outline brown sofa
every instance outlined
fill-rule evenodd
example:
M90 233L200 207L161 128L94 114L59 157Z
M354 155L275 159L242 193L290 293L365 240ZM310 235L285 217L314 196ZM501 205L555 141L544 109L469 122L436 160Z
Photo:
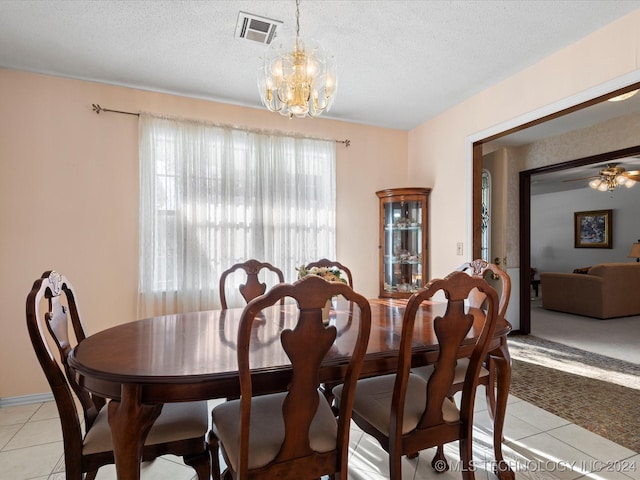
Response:
M584 273L566 273L544 272L540 274L542 293L542 308L603 319L640 314L640 263L606 263L593 266Z

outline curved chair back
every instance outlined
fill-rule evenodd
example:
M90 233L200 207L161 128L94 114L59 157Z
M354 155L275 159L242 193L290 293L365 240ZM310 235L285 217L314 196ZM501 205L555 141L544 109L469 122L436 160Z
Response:
M349 268L340 263L336 261L332 261L324 258L317 261L307 264L305 268L308 269L315 267L336 268L342 271L346 276L348 285L353 289L353 283L352 274Z
M231 267L223 272L220 278L219 285L219 291L222 309L228 309L225 288L228 276L238 270L243 270L246 275L246 283L240 285L239 290L243 298L248 302L260 295L264 294L267 288L266 283L261 283L258 276L263 269L273 272L277 277L280 283L284 283L284 275L280 269L268 263L259 261L254 259L250 259L245 262L235 264Z
M498 314L499 318L504 318L509 304L511 289L511 280L508 274L496 265L481 259L477 259L466 263L458 267L457 271L462 271L473 277L483 278L491 284L496 281L499 285L499 299ZM470 305L479 308L485 301L486 296L476 290L469 297L469 301Z
M79 313L73 288L67 279L56 271L47 271L34 283L26 301L26 315L27 327L34 350L52 391L59 414L63 437L66 480L94 479L100 466L114 463L114 458L104 398L91 394L80 386L73 371L69 366L68 359L74 345L83 341L86 337ZM209 478L211 471L210 455L205 440L208 421L206 402L192 402L183 404L165 405L162 413L155 423L162 435L155 433L152 427L143 451L143 458L149 460L168 453L183 456L185 462L196 470L199 480ZM83 433L74 395L80 400L85 425ZM49 345L49 339L57 347L60 363L56 359ZM188 427L184 427L187 421L191 422Z
M389 455L390 479L401 479L401 456L406 455L413 456L421 450L459 440L461 468L467 479L473 479L472 447L473 415L474 400L481 368L496 327L498 298L495 290L483 279L469 276L461 272L453 272L445 278L432 280L409 298L403 317L397 369L395 375L367 378L359 381L353 411L353 419L362 430L376 438ZM433 318L433 328L439 344L439 353L432 372L427 379L411 373L414 325L421 322L422 302L431 299L437 292L444 292L447 302L445 314ZM449 397L458 359L468 355L471 350L463 384L461 405L459 409ZM486 296L486 313L479 309L467 310L468 296L475 288ZM338 386L334 391L342 402L341 393Z
M498 299L496 291L483 279L466 275L460 272L453 272L445 278L432 280L422 289L410 297L403 318L403 324L397 380L400 384L399 392L406 391L406 383L411 366L413 329L420 305L423 301L431 298L439 291L443 291L447 299L447 307L444 316L434 318L433 326L440 348L433 374L428 382L428 393L426 409L419 423L420 429L444 423L442 407L444 400L448 395L462 346L474 323L473 315L465 313L465 302L475 289L479 291L486 297L487 309L482 326L470 356L463 390L462 409L468 409L467 416L472 414L474 397L480 371L496 327ZM397 422L391 429L397 433L402 426ZM398 400L395 408L402 409L403 402Z
M278 284L265 294L250 301L244 309L239 325L237 352L241 399L218 405L213 412L213 428L222 445L226 460L233 472L232 478L319 478L324 475L342 472L341 478L346 478L349 443L349 429L354 391L367 347L371 321L370 305L366 299L342 282L328 282L317 276L308 276L292 284ZM250 356L260 354L260 349L255 346L256 338L254 322L265 322L262 311L286 298L294 300L297 307L297 318L291 327L282 331L280 338L282 347L291 362L291 372L285 392L255 396L250 367ZM322 318L322 308L331 297L339 294L358 307L359 313L353 317L348 335L356 340L348 361L345 377L345 391L337 417L320 390L320 378L321 364L332 348L338 333L335 325L324 326Z
M67 359L72 348L69 333L69 321L77 343L86 338L79 314L72 287L65 277L54 271L46 271L34 284L26 302L26 314L28 330L34 350L53 393L62 425L66 470L77 470L71 478L81 478L82 473L81 466L83 439L81 424L72 392L77 396L81 403L87 430L89 430L105 402L103 398L92 396L78 385L68 365ZM51 337L58 349L62 370L49 346L47 335ZM42 316L41 303L46 299L48 303L48 310Z

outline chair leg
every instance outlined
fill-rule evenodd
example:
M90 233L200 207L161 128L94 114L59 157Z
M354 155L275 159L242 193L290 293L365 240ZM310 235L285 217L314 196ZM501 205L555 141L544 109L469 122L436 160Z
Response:
M208 442L209 450L211 458L211 478L214 480L221 480L221 475L219 457L219 441L215 434L210 430L208 437Z
M494 361L489 354L486 361L486 367L489 372L486 388L486 397L488 412L492 421L494 420L495 411L496 407L495 384L495 369L496 367Z
M87 480L95 480L96 477L98 472L97 473L97 470L90 472L86 472L84 479Z
M441 444L437 446L436 453L433 458L431 463L432 467L436 473L443 473L449 470L450 467L446 458L444 454L444 446ZM455 403L453 394L449 394L448 397L451 401Z
M443 445L438 445L437 448L436 453L433 458L431 464L435 472L439 473L443 473L449 470L450 467L444 454L444 450Z
M462 473L463 480L475 480L472 452L472 443L470 434L469 430L467 437L459 440L460 454Z
M401 467L402 456L397 452L389 451L389 466L390 480L402 480L402 476Z
M208 450L204 452L196 455L185 455L183 458L184 463L189 466L193 468L196 472L198 480L206 480L210 479L211 473L211 463L210 454Z

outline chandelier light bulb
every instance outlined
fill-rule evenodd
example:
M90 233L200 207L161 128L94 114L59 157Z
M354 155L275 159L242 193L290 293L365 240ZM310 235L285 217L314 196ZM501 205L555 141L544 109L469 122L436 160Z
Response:
M272 85L275 84L275 85L279 84L282 79L284 75L284 70L283 63L282 59L275 59L270 66L270 71L271 75L267 78L272 81Z
M335 93L336 85L336 78L332 75L328 74L325 81L325 86L327 94L331 96Z

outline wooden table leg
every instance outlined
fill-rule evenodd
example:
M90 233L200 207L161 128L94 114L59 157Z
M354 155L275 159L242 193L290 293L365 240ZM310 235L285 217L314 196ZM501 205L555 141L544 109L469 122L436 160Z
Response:
M116 470L118 480L139 480L143 446L150 429L162 410L162 404L146 405L141 404L141 396L142 386L133 384L124 384L121 388L121 397L120 401L113 400L108 403L108 419L111 431Z
M515 475L506 461L504 461L502 450L503 432L504 421L505 417L511 376L511 364L510 355L508 350L506 338L502 338L501 343L499 348L491 352L492 357L496 367L496 385L497 389L496 400L496 407L494 421L494 433L493 437L495 460L494 472L500 480L515 480Z

